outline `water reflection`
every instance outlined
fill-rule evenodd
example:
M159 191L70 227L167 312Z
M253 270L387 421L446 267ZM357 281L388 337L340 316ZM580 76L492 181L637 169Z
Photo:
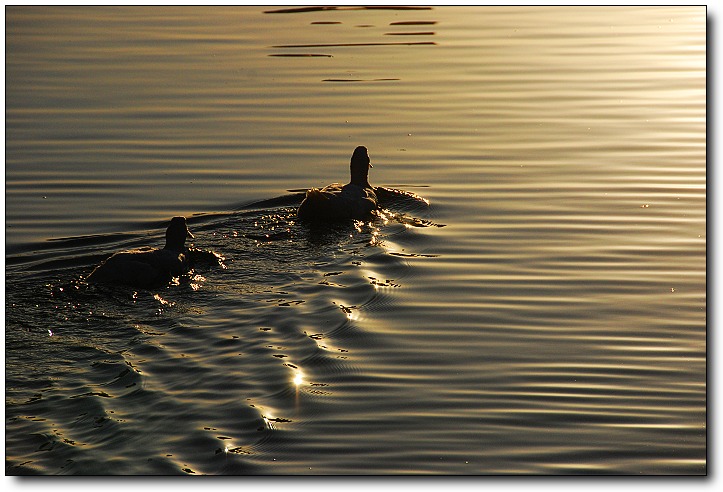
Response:
M424 31L422 32L398 32L386 33L383 35L396 36L425 36L434 35L437 33L430 31Z
M343 82L341 83L350 82L376 82L393 81L397 81L402 80L397 78L388 78L366 79L353 79L323 79L322 82Z
M414 6L363 6L359 7L355 6L321 6L319 7L307 7L289 8L265 11L266 14L293 13L302 13L328 11L342 11L365 10L388 10L401 11L424 10L432 10L432 7Z
M373 42L351 43L327 43L305 44L275 45L271 48L308 48L331 47L358 47L381 46L411 46L432 45L436 45L436 42L426 41L417 41L413 42Z
M332 58L334 55L327 54L305 53L283 53L281 54L270 54L267 56L278 57L325 57Z
M388 24L393 26L400 25L405 25L403 26L409 25L413 26L426 25L433 25L437 24L437 21L395 21Z
M696 474L706 473L706 326L705 9L686 7L524 7L405 9L282 9L270 16L258 8L7 8L7 171L6 372L7 473L80 474L130 474L450 474L549 473ZM201 249L222 252L226 268L210 268L189 280L151 289L100 289L78 281L109 253L161 241L165 221L174 214L187 216ZM302 225L295 214L308 185L329 183L330 168L358 142L367 143L381 163L373 174L381 210L371 218L347 224ZM435 41L429 47L380 42Z

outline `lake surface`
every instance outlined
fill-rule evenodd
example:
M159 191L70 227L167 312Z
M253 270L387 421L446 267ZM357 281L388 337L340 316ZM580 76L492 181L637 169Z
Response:
M96 7L6 7L6 291L5 296L6 474L264 474L465 474L706 474L706 7L436 7L432 8ZM165 287L151 290L89 285L82 280L110 253L139 246L160 246L170 217L186 215L197 247L223 254L225 267L208 265ZM370 182L387 190L383 213L371 220L311 227L294 216L306 188L348 180L349 158L356 145L367 145L372 163Z

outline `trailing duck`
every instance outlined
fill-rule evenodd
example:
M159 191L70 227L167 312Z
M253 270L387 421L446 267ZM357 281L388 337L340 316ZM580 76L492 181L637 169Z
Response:
M87 283L97 283L126 285L144 288L159 286L169 282L173 278L188 273L191 267L188 250L185 246L186 238L195 238L188 228L185 217L173 217L167 229L165 246L161 249L147 247L115 253L94 269L86 279Z

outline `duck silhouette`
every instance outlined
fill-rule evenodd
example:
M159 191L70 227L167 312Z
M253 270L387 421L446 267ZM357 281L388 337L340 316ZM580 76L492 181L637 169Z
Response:
M374 189L369 183L368 178L369 168L373 167L370 162L367 149L363 146L357 146L351 158L350 167L351 181L347 184L333 183L321 189L313 188L307 191L304 199L298 209L297 214L299 219L307 221L329 221L349 219L367 219L378 206L378 199Z
M185 217L179 216L172 218L166 232L166 243L162 249L147 247L115 253L94 269L86 279L87 283L97 283L126 285L144 288L159 286L169 282L173 278L188 272L190 268L188 253L185 243L186 237L195 238L188 229Z

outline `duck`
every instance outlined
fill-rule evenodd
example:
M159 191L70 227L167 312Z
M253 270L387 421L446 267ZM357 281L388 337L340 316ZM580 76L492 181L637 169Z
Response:
M185 217L179 216L172 218L166 232L165 245L162 249L147 247L115 253L100 264L86 278L86 283L126 285L143 288L149 288L166 284L173 278L186 273L190 270L189 252L185 245L186 238L195 238L188 228Z
M351 178L348 184L333 183L320 189L312 188L307 191L305 196L297 211L297 216L300 220L309 221L330 221L350 219L356 219L363 220L369 218L378 207L378 199L374 188L369 184L368 177L369 169L373 168L365 146L359 146L354 149L350 162L350 170Z

